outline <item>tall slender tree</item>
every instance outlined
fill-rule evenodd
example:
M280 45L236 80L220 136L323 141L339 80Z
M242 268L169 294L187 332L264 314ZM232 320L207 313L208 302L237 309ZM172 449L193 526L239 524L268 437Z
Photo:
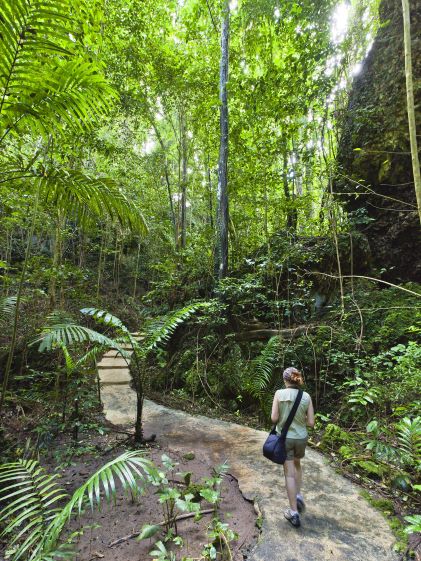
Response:
M215 257L216 259L216 267L219 278L223 278L227 275L228 267L228 228L229 218L228 195L228 123L228 95L227 90L229 55L229 33L230 13L229 0L224 0L223 15L221 33L220 81L219 89L220 109L220 141L218 175L217 200L217 237Z
M410 142L413 173L414 181L419 217L421 223L421 178L420 163L418 153L416 130L415 108L414 95L412 64L411 31L410 12L409 0L402 0L403 17L404 39L405 70L406 82L407 104Z
M181 187L181 234L180 245L183 250L186 246L187 214L187 161L188 157L187 150L187 140L186 117L183 108L180 111L180 146L182 162Z

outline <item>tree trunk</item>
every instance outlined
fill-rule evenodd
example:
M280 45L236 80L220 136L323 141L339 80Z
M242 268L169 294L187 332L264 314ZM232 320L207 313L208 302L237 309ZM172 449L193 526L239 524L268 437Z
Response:
M283 183L284 193L287 203L287 213L286 228L290 231L295 232L297 227L297 218L298 220L296 209L292 205L294 197L294 193L290 193L288 178L288 153L285 151L283 155Z
M31 251L33 235L34 233L36 220L38 216L38 212L40 196L40 184L38 184L36 188L36 193L34 205L32 211L31 224L27 236L27 240L25 254L17 291L14 316L12 330L12 335L10 345L8 351L8 356L5 369L3 376L2 389L0 400L0 413L2 412L9 383L11 368L17 341L20 306L24 288L29 257Z
M208 154L205 163L206 175L207 179L208 193L209 215L209 223L212 230L213 230L214 226L213 213L213 197L212 182L210 164L210 159Z
M62 222L62 218L60 210L57 213L57 218L56 223L55 234L53 242L53 251L52 274L50 281L49 290L49 299L50 309L55 309L57 302L57 278L60 266L61 266L62 246L61 234Z
M228 173L228 98L227 89L229 54L229 28L230 14L229 1L225 0L224 3L221 36L220 82L220 91L219 95L220 103L220 143L218 173L217 201L218 205L217 212L217 240L215 253L217 273L219 278L223 278L227 275L228 267L228 226L229 220L227 171Z
M102 231L100 248L98 264L97 276L96 299L97 304L99 303L101 283L102 281L102 275L103 267L105 262L105 258L104 254L106 243L106 231L104 225L104 230Z
M86 262L85 256L86 258L85 251L85 234L82 228L79 231L79 249L78 266L81 268L85 267L85 260Z
M177 245L177 230L176 217L174 207L173 197L169 175L168 164L167 152L166 147L161 134L151 112L149 111L148 115L156 136L159 143L161 147L163 153L164 163L164 175L167 188L171 217L172 222L174 231L173 233L174 237L175 245Z
M263 173L263 187L264 209L264 227L265 241L268 245L269 243L269 239L268 218L268 196L267 181L266 168Z
M185 116L183 110L180 115L181 135L182 168L181 189L181 248L185 249L186 245L186 233L187 219L186 215L187 201L187 165L188 161L187 146L187 138L186 121Z
M143 425L142 421L143 411L143 395L137 394L136 410L135 433L134 439L136 444L140 444L144 442Z
M407 107L409 128L409 132L414 183L418 209L419 218L421 223L421 176L416 133L415 107L412 68L411 28L410 17L410 11L409 0L402 0L403 17L404 37L405 74L406 78Z
M137 297L136 296L137 287L138 271L139 267L140 257L141 245L139 240L138 243L138 248L136 260L135 271L134 277L133 294L133 298Z
M133 354L130 364L130 371L133 382L133 384L136 394L136 408L135 431L134 439L136 444L140 444L144 442L143 427L142 418L143 412L144 392L144 388L141 369L142 367L142 361L135 355L136 351Z

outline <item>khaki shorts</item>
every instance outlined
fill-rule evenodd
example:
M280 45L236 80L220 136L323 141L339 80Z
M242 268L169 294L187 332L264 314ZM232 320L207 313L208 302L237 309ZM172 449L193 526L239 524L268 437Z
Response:
M287 460L294 460L294 458L303 458L305 455L305 451L307 443L307 438L299 439L287 438L285 442L286 444Z

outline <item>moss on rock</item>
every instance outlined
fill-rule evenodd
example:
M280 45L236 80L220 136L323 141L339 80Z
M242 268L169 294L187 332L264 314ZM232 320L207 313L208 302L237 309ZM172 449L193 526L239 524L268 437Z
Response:
M325 431L321 439L321 443L320 445L322 449L337 449L342 446L348 444L352 443L352 436L337 425L331 423L326 426Z

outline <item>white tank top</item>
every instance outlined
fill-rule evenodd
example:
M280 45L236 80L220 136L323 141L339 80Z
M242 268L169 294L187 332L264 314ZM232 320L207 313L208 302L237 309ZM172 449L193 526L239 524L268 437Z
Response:
M303 392L303 395L293 420L287 434L287 438L302 439L306 438L308 435L306 424L306 420L307 412L310 401L310 396L307 392ZM276 428L277 432L280 434L291 410L299 390L295 388L286 388L281 390L276 391L275 396L278 400L279 418Z

